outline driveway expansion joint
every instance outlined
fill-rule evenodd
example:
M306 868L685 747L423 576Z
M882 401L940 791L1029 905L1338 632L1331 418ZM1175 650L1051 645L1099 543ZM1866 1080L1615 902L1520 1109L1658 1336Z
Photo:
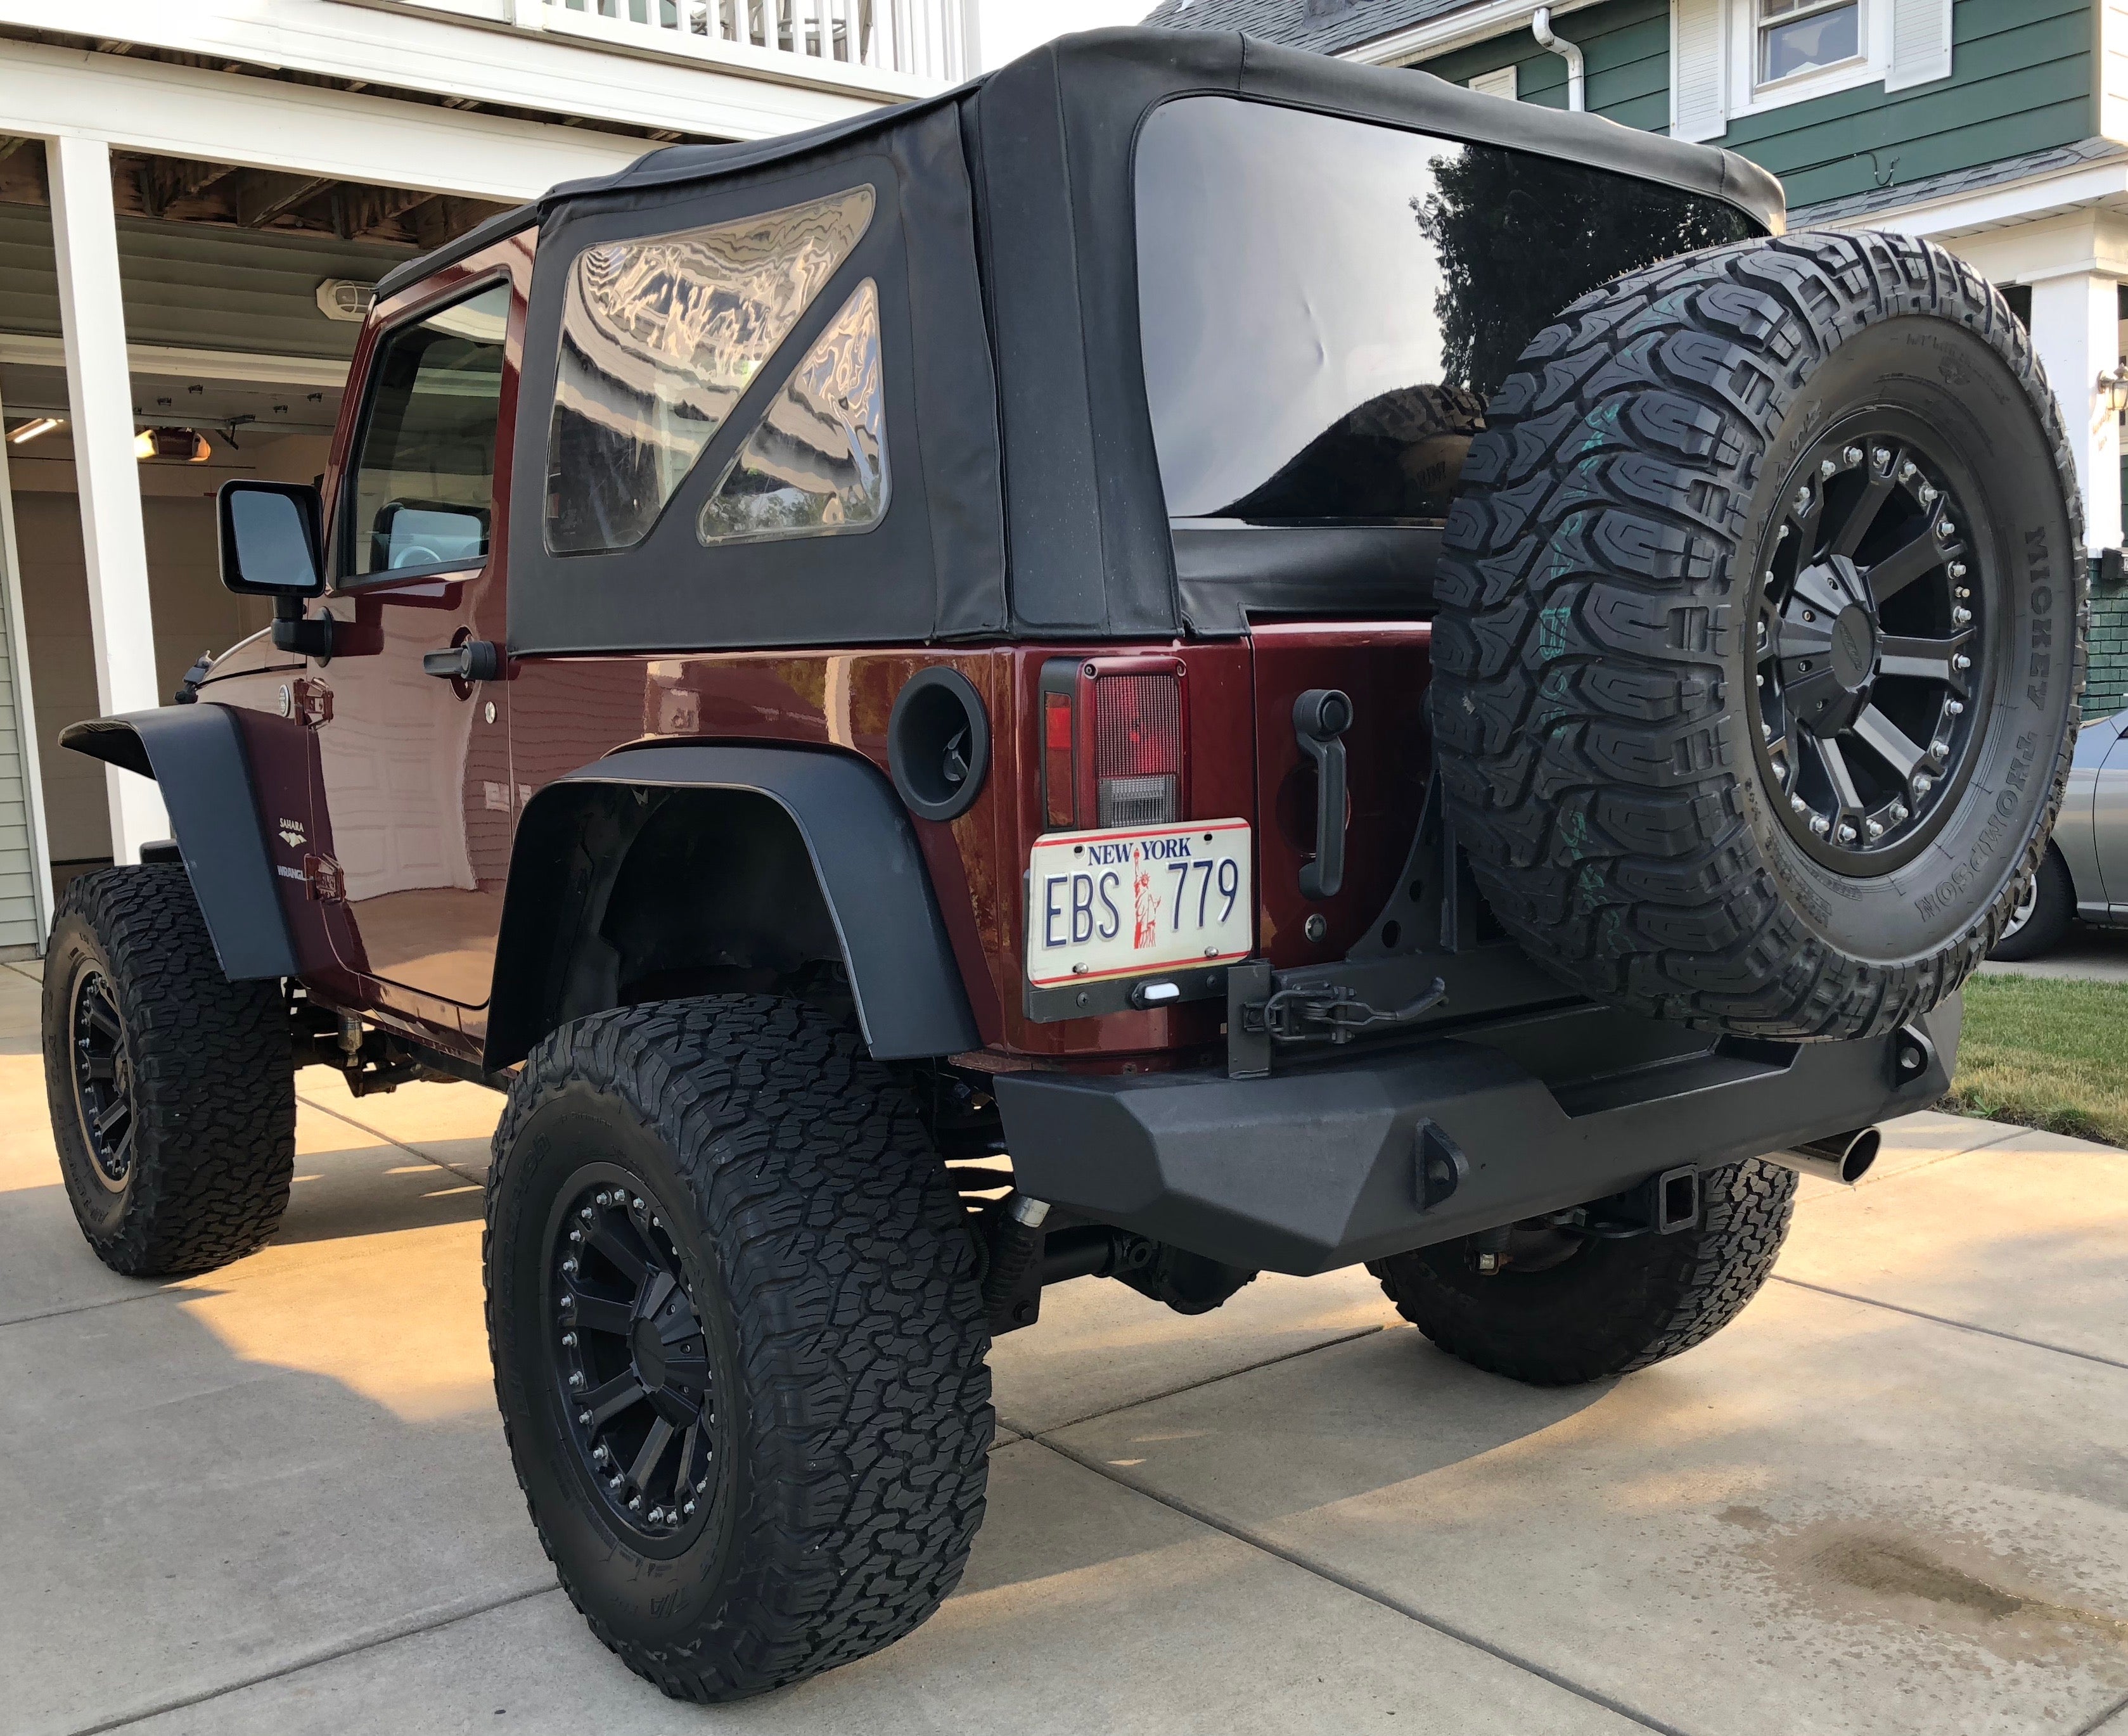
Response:
M1771 1275L1773 1281L1867 1307L1879 1308L1940 1326L2122 1370L2128 1370L2128 1362L2021 1335L1998 1329L1956 1319L1775 1273Z
M558 1581L508 1593L475 1606L449 1611L430 1620L411 1620L344 1644L321 1648L277 1668L263 1671L234 1681L66 1731L65 1736L102 1736L179 1711L187 1710L235 1693L428 1633L437 1631L494 1611L563 1591Z
M1029 1439L1086 1469L1198 1523L1455 1641L1471 1648L1661 1736L1690 1736L1689 1733L1532 1660L1508 1650L1238 1524L1126 1476L1090 1454L1038 1435Z
M484 1176L469 1174L423 1150L366 1124L341 1112L298 1093L298 1103L330 1117L373 1138L406 1152L463 1182L484 1189L486 1184Z

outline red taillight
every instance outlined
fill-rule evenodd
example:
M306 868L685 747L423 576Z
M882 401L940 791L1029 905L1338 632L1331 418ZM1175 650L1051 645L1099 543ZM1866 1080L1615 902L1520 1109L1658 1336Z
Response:
M1092 684L1095 695L1095 771L1100 827L1161 823L1178 818L1181 761L1180 681L1174 674L1097 674Z
M1076 731L1072 695L1066 692L1047 691L1043 694L1043 759L1046 822L1049 830L1070 830L1076 825L1076 789L1074 752Z

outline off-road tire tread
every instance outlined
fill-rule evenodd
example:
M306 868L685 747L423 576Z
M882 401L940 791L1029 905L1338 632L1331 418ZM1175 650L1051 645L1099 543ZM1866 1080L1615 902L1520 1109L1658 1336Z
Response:
M1629 1009L1746 1035L1826 1040L1884 1034L1943 1001L1989 952L2034 871L2066 784L2084 671L2088 613L2081 505L2065 429L2028 334L1997 291L1964 262L1933 244L1890 234L1807 232L1689 254L1627 275L1581 298L1530 344L1473 442L1445 533L1432 648L1432 711L1451 816L1492 910L1529 951L1589 993ZM1820 360L1863 326L1908 314L1959 324L2002 357L2038 418L2068 498L2075 645L2071 705L2041 818L1997 899L1929 956L1889 965L1848 958L1806 925L1756 852L1734 788L1755 763L1741 698L1727 694L1722 647L1749 605L1731 561L1770 442Z
M185 869L175 864L117 866L80 875L68 885L55 912L55 929L78 919L105 950L135 1065L136 1130L131 1188L115 1232L103 1236L83 1223L84 1237L107 1266L130 1277L176 1277L209 1271L256 1251L277 1230L288 1202L293 1169L296 1103L287 1013L278 980L231 982L223 973ZM48 1096L55 1135L64 1141L75 1120L64 987L48 963L43 1023ZM69 1193L90 1197L99 1183L64 1165Z
M676 1699L726 1701L784 1686L877 1651L920 1625L958 1583L981 1519L992 1432L987 1330L962 1207L910 1101L843 1023L801 1002L761 996L721 995L625 1008L563 1027L534 1051L514 1084L495 1137L484 1245L491 1345L498 1344L494 1248L514 1226L508 1178L519 1131L544 1100L575 1080L615 1098L675 1155L727 1278L752 1414L750 1498L737 1520L746 1596L732 1598L724 1625L682 1646L643 1646L615 1632L572 1587L529 1488L526 1498L543 1545L594 1634L633 1670Z
M1702 1174L1703 1221L1696 1231L1591 1246L1584 1255L1605 1259L1608 1284L1559 1290L1546 1318L1509 1318L1484 1302L1521 1281L1513 1270L1459 1288L1442 1282L1436 1262L1467 1259L1460 1244L1369 1264L1401 1316L1444 1350L1481 1369L1535 1386L1575 1384L1641 1369L1700 1345L1736 1318L1765 1283L1788 1229L1798 1180L1794 1172L1758 1159L1746 1159Z

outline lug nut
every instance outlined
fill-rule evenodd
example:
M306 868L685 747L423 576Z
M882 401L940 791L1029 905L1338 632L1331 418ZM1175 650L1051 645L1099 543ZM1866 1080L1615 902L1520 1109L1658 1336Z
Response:
M1826 816L1814 813L1810 822L1810 828L1814 834L1822 839L1827 835L1830 828Z
M1961 671L1969 670L1971 666L1971 659L1967 654L1961 652L1954 655L1952 661L1954 668Z
M1946 700L1945 709L1950 715L1955 717L1961 714L1965 708L1963 702L1956 700Z
M1916 467L1910 459L1901 465L1898 473L1901 481L1911 481L1917 472Z
M641 1498L639 1494L629 1498L628 1506L631 1511L641 1511Z
M1884 828L1881 823L1874 820L1867 823L1867 835L1872 842L1878 840L1883 836Z
M1952 619L1955 626L1963 626L1969 623L1973 618L1971 610L1961 605L1955 605L1952 611Z
M595 1448L592 1455L594 1463L601 1466L605 1465L610 1456L609 1449L602 1444Z
M684 1503L682 1511L685 1515L691 1515L696 1510L696 1502L691 1499Z
M1955 534L1957 526L1947 519L1940 522L1937 530L1939 537L1947 539Z
M1924 481L1921 484L1917 491L1918 499L1923 505L1931 505L1937 497L1937 491L1927 482Z
M1895 823L1903 823L1909 816L1908 810L1903 803L1895 803L1889 810L1892 818Z
M1912 787L1917 798L1926 795L1933 787L1934 780L1927 773L1916 774L1912 781Z
M607 1486L610 1492L617 1494L624 1486L625 1480L622 1476L616 1474L608 1480Z
M632 1210L639 1212L644 1209L644 1202L639 1198L634 1198L632 1202Z
M1860 448L1850 446L1843 449L1842 458L1844 462L1850 467L1862 462L1863 453Z
M581 1219L587 1221L590 1221L594 1215L591 1207L581 1207L578 1215Z
M1799 514L1808 513L1811 505L1811 495L1807 486L1798 490L1795 503L1795 509Z
M1836 836L1837 841L1843 844L1850 844L1856 841L1857 834L1856 828L1850 823L1844 823L1838 828Z
M578 1264L574 1256L568 1257L562 1262L561 1269L565 1275L574 1275L578 1269Z
M1967 568L1964 563L1954 562L1949 566L1950 576L1955 581L1962 581L1967 576Z
M561 1344L565 1348L574 1348L578 1342L576 1332L571 1331L563 1333L561 1339Z
M592 1415L588 1410L577 1412L577 1421L580 1426L589 1427L592 1425Z
M1880 467L1888 467L1891 462L1891 454L1888 449L1881 448L1873 449L1874 462Z
M1822 462L1820 468L1822 476L1829 478L1836 474L1838 467L1834 460L1828 458Z
M585 1377L580 1370L570 1373L568 1383L572 1390L581 1390L585 1384Z
M571 1243L580 1245L583 1240L583 1232L578 1229L572 1228L568 1237Z

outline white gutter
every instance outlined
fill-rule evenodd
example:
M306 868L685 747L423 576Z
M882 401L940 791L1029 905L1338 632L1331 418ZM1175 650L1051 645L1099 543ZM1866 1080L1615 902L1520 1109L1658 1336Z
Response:
M1342 51L1338 57L1373 64L1407 64L1526 28L1531 24L1533 10L1529 0L1489 0L1484 3L1449 17L1424 21ZM1560 16L1598 2L1601 0L1557 0L1546 10Z
M1531 21L1531 31L1539 45L1562 58L1566 63L1568 75L1568 111L1575 112L1585 111L1585 80L1584 53L1578 45L1555 36L1551 28L1552 7L1541 5L1536 9Z

